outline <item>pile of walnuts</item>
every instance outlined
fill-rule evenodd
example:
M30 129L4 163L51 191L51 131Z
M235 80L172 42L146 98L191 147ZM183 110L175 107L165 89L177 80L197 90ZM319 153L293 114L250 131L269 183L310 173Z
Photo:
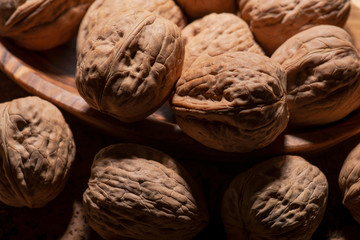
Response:
M62 44L77 34L77 47L76 86L80 94L91 107L125 122L137 122L149 116L165 103L170 105L179 126L186 134L207 147L226 152L250 152L268 146L287 128L318 127L341 120L360 107L360 58L351 36L343 29L350 12L351 0L261 0L213 0L209 1L169 0L134 1L128 0L43 0L29 1L5 0L0 3L0 36L13 39L16 44L31 50L46 50ZM191 175L175 160L163 152L144 146L133 144L117 144L101 149L94 159L87 188L83 195L83 204L89 224L104 239L190 239L197 235L210 221L206 202ZM322 220L327 203L328 187L326 176L314 165L299 156L278 156L262 162L239 174L228 187L222 199L221 213L228 239L310 239ZM0 105L1 117L0 128L1 138L0 201L11 206L41 207L59 194L65 184L75 153L71 132L59 114L49 106L54 115L41 115L37 109L43 102L39 99L34 98L20 103L16 101ZM360 219L357 161L360 152L356 148L345 162L339 177L339 183L344 196L344 203L350 210L356 220Z

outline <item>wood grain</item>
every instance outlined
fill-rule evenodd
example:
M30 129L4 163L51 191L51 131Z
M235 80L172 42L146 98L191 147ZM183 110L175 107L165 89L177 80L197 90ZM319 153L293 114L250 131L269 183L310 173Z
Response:
M93 126L126 141L147 144L157 143L194 152L203 155L230 159L242 157L265 156L283 154L299 154L311 151L318 151L328 148L353 136L360 132L360 111L356 111L341 121L322 127L298 130L287 130L281 135L270 146L252 153L245 154L225 153L204 147L183 133L176 123L172 111L166 103L156 112L144 120L136 123L126 124L90 108L86 102L80 97L76 88L74 79L76 62L75 53L75 40L57 48L48 51L38 52L28 51L14 45L8 40L0 38L0 69L23 88L32 94L37 95L53 103ZM351 15L345 28L353 36L355 44L360 48L360 5L358 0L353 0Z

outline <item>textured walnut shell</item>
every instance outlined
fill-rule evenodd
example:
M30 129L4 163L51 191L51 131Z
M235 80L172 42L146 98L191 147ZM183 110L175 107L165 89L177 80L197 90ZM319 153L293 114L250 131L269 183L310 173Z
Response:
M360 87L360 58L349 34L341 28L335 26L325 25L321 25L309 29L297 34L289 39L275 51L271 58L279 63L287 74L287 102L289 107L290 117L289 123L294 126L311 126L320 125L336 121L341 119L359 107L360 103L359 93Z
M174 160L164 153L149 147L133 144L116 144L102 149L95 157L91 170L91 176L88 183L88 187L83 195L83 203L90 226L105 239L139 239L143 240L164 239L187 240L196 235L208 222L208 215L206 206L190 175Z
M157 14L173 22L180 28L184 28L187 23L186 17L183 13L179 6L172 0L145 0L147 1L139 0L96 0L90 7L84 17L81 23L79 30L77 41L77 51L80 51L83 45L86 40L89 33L92 30L99 20L113 13L116 8L120 15L120 12L125 11L130 8L140 8Z
M99 19L87 38L84 46L78 55L76 77L76 85L80 94L91 107L115 117L124 122L133 122L143 119L155 111L165 102L181 73L184 56L184 42L179 28L173 23L168 20L150 12L137 9L130 9L119 14L115 12L107 17Z
M206 53L213 56L222 54L226 52L245 51L252 52L264 55L263 51L255 41L253 35L245 21L233 14L229 13L212 13L187 25L182 31L182 35L186 41L184 65L182 70L185 71L192 64L199 55Z
M283 0L277 0L269 1L265 0L261 1L257 0L238 0L239 10L238 14L249 24L251 30L254 34L256 39L268 54L272 53L284 42L289 38L297 33L314 26L323 24L334 25L341 27L343 27L349 15L351 6L351 0L299 0L295 1Z
M360 177L360 144L358 144L349 154L345 160L341 169L338 180L340 189L342 193L343 197L343 203L350 212L355 220L360 224L360 181L359 183Z
M48 102L37 97L27 97L0 104L1 121L0 124L0 151L1 155L0 182L0 201L8 205L16 207L22 207L24 206L32 208L42 207L57 196L62 190L65 185L67 179L75 156L75 146L72 133L59 110L55 106Z
M188 135L204 145L221 151L238 152L246 152L263 147L269 144L286 128L288 120L288 112L285 100L286 76L278 64L267 57L249 52L235 52L233 53L225 53L214 57L204 54L197 58L188 70L184 72L176 85L175 92L171 100L171 104L180 128Z
M235 13L237 8L236 7L236 2L233 0L205 0L207 1L199 0L175 0L178 4L191 19L194 19L199 18L211 13L216 12L216 13L227 12Z
M76 35L81 20L86 11L93 0L0 0L0 36L11 38L14 42L23 47L32 50L45 50L53 48L66 42Z
M328 184L325 175L315 166L300 157L287 155L276 157L263 162L240 174L233 180L223 196L222 209L222 217L226 232L229 240L238 239L286 240L290 239L305 240L310 239L322 220L326 207L328 192Z

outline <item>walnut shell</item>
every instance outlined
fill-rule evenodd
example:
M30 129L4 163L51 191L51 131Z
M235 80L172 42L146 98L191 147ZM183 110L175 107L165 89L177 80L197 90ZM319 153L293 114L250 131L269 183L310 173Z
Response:
M343 203L350 212L355 220L360 223L360 182L359 183L360 177L360 144L358 144L348 155L343 164L341 170L339 174L338 183L343 196Z
M0 141L1 164L0 173L0 201L8 205L16 207L20 207L24 206L32 208L42 207L57 196L61 192L65 185L75 156L75 145L72 134L60 111L56 107L50 103L37 97L27 97L0 104L1 117L0 130Z
M101 18L107 17L109 15L114 12L116 8L118 12L125 11L130 8L140 8L157 14L175 23L181 29L185 27L187 23L187 19L178 5L172 0L145 0L147 1L139 0L96 0L90 7L84 17L81 23L79 30L77 41L77 52L79 52L87 38L87 36Z
M289 124L299 127L321 125L333 122L343 118L360 106L360 100L358 93L360 90L360 59L355 46L349 34L341 28L335 26L325 25L321 25L309 29L297 34L289 39L275 51L271 58L279 63L287 74L287 102L289 107L290 117Z
M47 50L60 45L66 42L76 35L80 23L83 16L90 5L95 0L0 0L0 36L11 38L18 45L31 50Z
M246 21L249 25L251 30L254 34L256 39L268 54L272 54L279 46L289 38L297 33L314 26L325 24L343 27L349 15L351 6L351 0L279 0L269 1L265 0L261 1L257 0L238 0L239 10L238 15Z
M116 144L102 149L95 157L91 169L91 176L88 183L88 187L83 195L83 203L86 215L90 225L99 235L106 239L139 239L143 240L164 239L187 240L196 235L208 222L208 214L206 206L199 191L189 174L174 160L164 153L149 147L135 144Z
M166 101L181 73L184 56L184 42L179 28L173 23L153 13L138 9L130 9L119 14L115 12L107 17L99 19L87 38L84 46L78 55L77 61L76 84L79 93L91 107L115 117L124 122L132 122L141 120L155 111Z
M183 71L185 71L195 60L201 54L206 53L213 56L222 54L226 52L247 51L265 55L263 51L255 41L253 36L246 22L234 14L228 13L212 13L190 23L182 31L182 35L186 41Z
M205 0L207 1L199 0L176 0L177 3L191 19L194 19L199 18L211 13L216 12L216 13L227 12L235 13L237 9L236 6L236 2L233 0Z
M222 209L222 218L225 226L228 239L265 239L270 240L274 239L283 240L293 239L302 240L310 239L322 220L326 207L328 192L328 184L325 175L315 166L311 164L301 157L288 155L273 158L263 162L236 176L233 180L223 196Z
M204 145L218 150L232 152L246 152L267 146L286 128L288 120L288 112L285 100L286 76L277 63L265 56L247 52L235 52L214 56L204 54L197 58L188 70L184 72L176 85L175 92L170 102L178 124L185 133Z

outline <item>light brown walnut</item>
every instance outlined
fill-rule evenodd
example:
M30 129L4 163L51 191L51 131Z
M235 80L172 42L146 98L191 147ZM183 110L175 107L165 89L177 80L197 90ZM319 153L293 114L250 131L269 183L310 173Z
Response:
M197 58L193 64L182 75L176 85L174 94L170 101L177 123L184 132L199 142L208 147L227 152L247 152L267 146L286 128L288 120L288 112L285 100L286 76L277 63L265 56L247 52L230 52L215 56L204 54Z
M79 93L91 107L110 115L124 122L135 122L143 119L155 111L166 101L181 73L184 56L184 42L181 36L181 31L174 23L153 13L138 9L131 8L119 14L116 12L98 20L86 39L84 46L78 54L76 74L76 85Z
M360 181L359 183L360 177L360 144L358 144L349 154L346 158L343 164L338 178L339 186L343 196L343 203L350 212L355 220L360 224Z
M95 0L0 0L0 36L10 38L17 44L22 47L32 50L47 50L58 46L68 41L72 38L76 36L81 20L89 6Z
M121 14L122 11L125 11L130 8L140 8L157 14L173 22L181 29L185 27L187 23L187 19L178 5L172 0L145 0L147 1L139 0L96 0L90 7L84 17L81 23L77 39L77 51L79 52L87 38L88 35L97 24L98 21L102 21L101 19L108 16L115 11Z
M1 165L0 172L0 201L10 206L36 208L44 206L58 195L64 187L68 178L75 155L75 145L71 131L61 113L55 106L48 102L37 97L18 98L10 102L2 103L0 107L1 118L0 119L0 150L1 156L0 161Z
M328 192L328 184L325 175L315 166L311 164L301 157L288 155L276 157L260 163L235 177L224 194L222 204L222 217L228 238L228 240L238 239L265 240L286 240L291 239L302 240L306 240L310 239L322 220L326 207Z
M279 63L287 74L287 102L289 107L290 117L289 124L295 127L300 127L321 125L337 121L343 118L360 106L360 100L359 96L360 86L360 59L351 37L346 31L339 27L327 25L321 25L309 29L297 34L289 39L275 51L271 58Z
M325 24L343 27L349 15L351 6L351 0L276 0L272 1L264 0L238 0L239 10L238 15L246 21L249 25L256 38L259 43L270 56L279 46L289 38L297 33L314 26Z
M208 223L208 211L201 194L192 178L183 167L169 156L162 152L146 146L134 144L115 144L102 149L95 157L91 169L91 176L88 183L88 187L83 195L83 204L89 224L97 233L105 239L120 239L163 240L167 239L182 240L190 239L202 230Z
M235 0L175 0L177 3L191 19L196 19L202 17L206 15L214 12L218 13L225 12L235 13L237 9L236 2Z
M182 31L182 35L186 41L184 65L182 70L185 71L192 64L199 55L206 53L213 56L222 54L226 52L245 51L252 52L264 55L264 52L256 42L246 22L234 14L230 13L212 13L190 23Z

